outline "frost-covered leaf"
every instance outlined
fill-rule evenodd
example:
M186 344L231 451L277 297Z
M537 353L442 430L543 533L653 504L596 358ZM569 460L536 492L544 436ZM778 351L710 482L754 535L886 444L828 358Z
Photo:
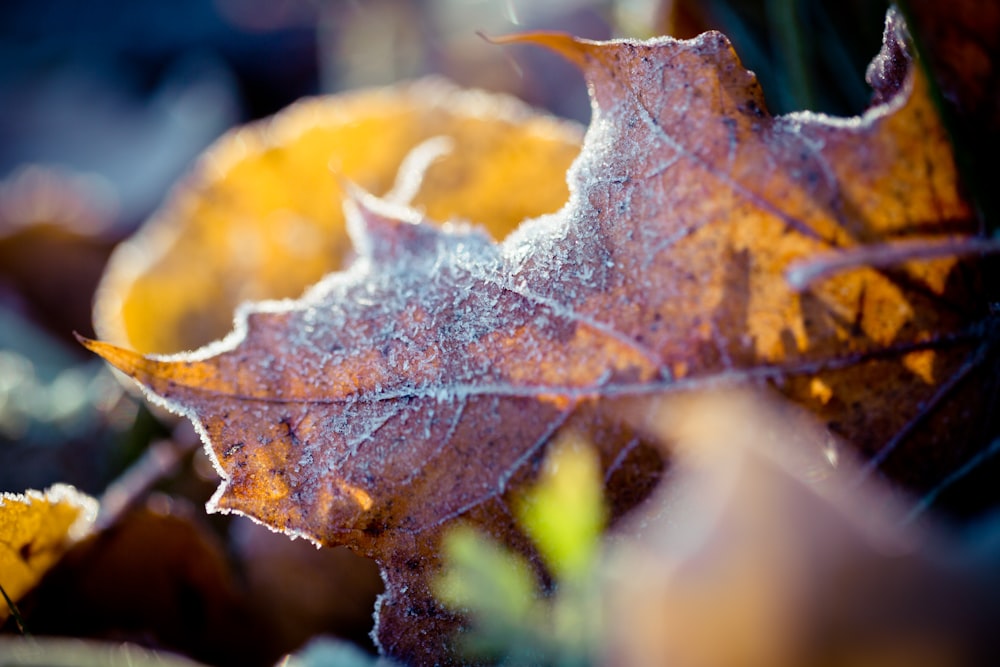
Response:
M36 585L47 570L51 568L72 544L91 530L97 513L97 501L67 485L57 484L43 492L28 489L24 494L0 493L0 585L14 602ZM0 621L6 620L9 612L7 604L0 604Z
M988 356L991 322L975 262L949 257L907 261L911 248L958 248L976 228L960 192L950 148L918 68L911 66L898 21L891 19L871 78L880 102L859 118L838 119L807 113L771 118L754 77L742 68L725 37L711 32L689 41L668 39L595 43L552 34L520 38L556 49L583 68L594 98L594 114L581 155L569 171L570 201L557 213L525 221L499 243L474 226L432 224L418 212L358 192L347 204L347 227L358 255L346 270L330 274L297 300L256 303L239 309L233 334L196 352L166 357L143 356L103 342L84 343L145 386L153 399L195 421L224 480L209 506L213 511L240 512L285 532L324 544L346 544L380 562L386 582L376 631L382 650L413 663L453 660L447 641L455 619L432 599L427 582L439 566L439 537L457 518L474 524L510 546L532 553L510 514L520 490L538 474L548 443L564 431L585 433L598 449L613 518L645 497L660 473L662 461L620 417L618 399L727 382L769 382L858 446L878 466L915 487L928 488L980 443L979 424L968 418L990 395L955 393Z
M74 545L46 575L23 608L27 628L36 635L108 637L176 652L207 664L255 664L276 658L297 643L289 643L269 615L259 612L253 595L256 591L236 576L220 538L205 525L204 516L179 498L166 504L162 495L144 506L136 507L118 517L113 524Z

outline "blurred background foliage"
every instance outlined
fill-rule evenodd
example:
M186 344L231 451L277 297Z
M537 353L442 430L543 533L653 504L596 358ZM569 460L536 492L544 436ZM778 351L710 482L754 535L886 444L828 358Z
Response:
M105 531L78 548L22 605L26 622L36 632L133 640L152 647L167 647L215 664L265 664L317 634L334 634L365 644L372 604L381 583L371 564L344 551L322 550L269 533L248 521L205 516L200 508L218 481L189 428L150 411L72 340L72 330L89 336L92 293L110 250L148 217L202 150L233 125L274 113L300 97L436 74L468 86L504 91L563 116L586 122L590 106L579 74L556 56L534 48L490 46L477 35L554 29L596 39L663 34L688 37L713 27L729 34L746 65L758 74L773 113L807 108L837 114L856 114L869 102L864 67L878 51L886 3L870 0L546 0L91 0L6 0L0 4L0 490L19 491L65 481L102 498ZM222 639L239 624L243 644Z

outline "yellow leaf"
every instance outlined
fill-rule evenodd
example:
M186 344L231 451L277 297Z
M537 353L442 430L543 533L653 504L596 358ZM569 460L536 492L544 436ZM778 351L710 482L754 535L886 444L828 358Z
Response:
M208 150L197 167L139 233L115 250L95 299L95 327L104 340L142 352L168 353L199 347L231 330L234 307L243 301L296 296L328 272L341 268L351 252L342 208L344 179L380 195L391 190L435 220L463 219L482 225L496 238L503 238L523 220L557 210L569 198L564 174L579 151L582 133L576 125L535 113L516 100L479 91L462 91L438 79L303 101L269 119L231 131ZM445 137L451 150L428 165L407 168L406 159L415 148L435 137Z
M91 530L97 513L97 501L69 485L57 484L44 491L28 490L23 494L0 493L0 584L11 599L16 601L39 582L46 571L54 565L70 545ZM5 604L0 604L0 622L7 618L9 611Z

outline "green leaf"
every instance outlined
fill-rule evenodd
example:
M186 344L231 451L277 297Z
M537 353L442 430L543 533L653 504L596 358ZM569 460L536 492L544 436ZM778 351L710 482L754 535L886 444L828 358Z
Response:
M547 459L539 482L516 508L519 520L537 546L547 566L558 580L567 581L579 580L590 573L599 548L607 513L603 498L600 462L593 447L579 436L571 434L555 443Z
M469 527L458 527L446 536L443 547L449 567L438 582L435 593L442 602L451 608L469 610L475 613L500 619L508 619L515 624L531 612L536 599L536 587L534 578L526 562L521 558L499 546Z

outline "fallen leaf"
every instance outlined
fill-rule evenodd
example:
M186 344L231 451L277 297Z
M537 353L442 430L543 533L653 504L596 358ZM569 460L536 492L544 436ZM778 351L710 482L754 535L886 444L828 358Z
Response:
M414 148L433 137L446 137L452 147L427 167L421 183L419 166L402 172L400 186L412 188L412 203L433 219L473 218L501 239L523 219L556 210L567 198L564 172L579 151L580 133L576 125L536 113L514 99L482 92L456 89L443 81L425 80L410 84L300 101L274 117L230 132L208 150L195 170L137 235L115 249L95 298L95 328L101 338L143 352L169 353L196 348L224 335L233 327L232 312L243 301L297 296L326 273L341 268L351 251L344 228L342 179L348 179L372 191L385 194L393 187L401 163Z
M712 392L654 399L638 411L672 454L671 482L621 528L603 568L608 637L605 663L619 665L696 665L700 667L789 667L811 665L920 665L944 667L997 664L998 652L993 632L998 611L997 517L956 537L931 522L906 523L907 507L874 480L858 484L857 460L801 409L755 392Z
M511 521L511 502L539 470L548 443L565 428L585 433L599 449L613 517L645 497L660 473L661 459L618 417L614 399L727 382L769 383L805 406L890 473L918 487L932 485L982 441L971 402L956 401L953 391L985 357L992 324L978 290L976 264L947 256L892 267L856 266L794 288L785 273L799 262L904 242L959 243L976 229L961 194L950 149L918 68L907 66L904 77L871 75L882 102L857 119L838 119L807 113L770 117L753 75L742 68L724 35L708 32L693 40L595 43L547 33L518 38L552 47L582 67L594 96L594 114L581 156L569 171L570 200L559 213L525 221L499 244L475 227L429 224L418 212L359 193L347 205L347 226L359 256L346 271L330 274L298 300L242 306L228 337L191 354L146 357L103 342L83 343L145 386L152 399L194 420L223 479L209 510L247 514L279 530L324 544L346 544L380 562L386 583L376 631L382 651L416 664L452 660L445 630L455 622L429 595L428 576L439 567L438 541L443 528L460 517L530 555L532 549ZM908 62L900 23L891 17L880 62Z
M5 304L23 311L34 321L46 326L71 342L69 332L75 329L84 330L90 326L92 296L112 247L107 231L116 217L105 182L99 178L64 169L51 168L39 165L24 165L0 180L0 278Z
M0 584L12 601L16 601L37 584L45 573L53 566L72 544L91 530L97 513L97 501L68 485L56 484L45 491L27 490L24 494L0 493ZM0 623L7 619L9 610L6 604L0 604Z
M207 666L167 652L150 651L138 645L118 641L98 642L58 637L0 637L0 653L4 658L4 667L26 667L40 665L47 667L203 667Z

